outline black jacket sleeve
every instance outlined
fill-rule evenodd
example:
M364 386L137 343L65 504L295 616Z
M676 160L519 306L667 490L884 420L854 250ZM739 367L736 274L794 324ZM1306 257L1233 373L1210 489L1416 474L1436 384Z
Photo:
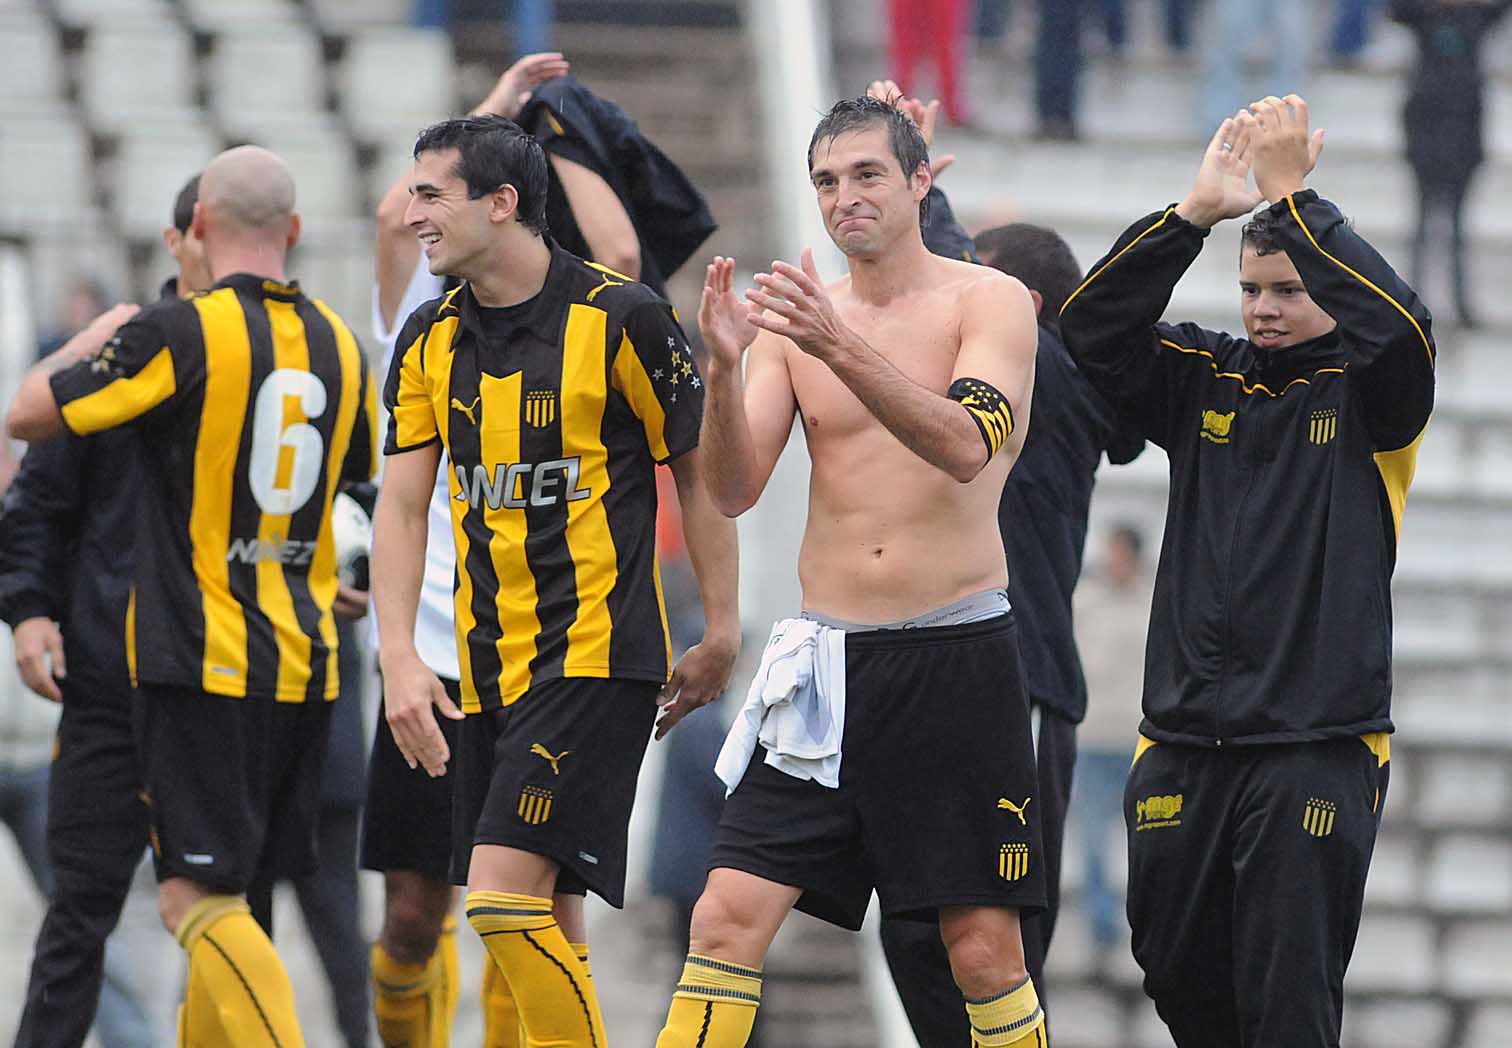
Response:
M1349 350L1349 377L1361 395L1371 433L1379 451L1397 450L1413 442L1426 425L1434 400L1434 371L1436 351L1431 334L1431 316L1412 289L1368 243L1353 230L1338 209L1309 189L1277 202L1271 210L1280 223L1282 244L1313 300L1337 322L1341 341Z
M77 534L83 502L81 478L83 438L65 436L49 441L30 444L15 478L0 505L0 618L13 627L26 619L42 616L61 620L66 602L67 556Z
M1076 364L1095 389L1114 406L1128 431L1125 441L1137 434L1163 446L1172 414L1178 407L1177 384L1198 357L1214 359L1225 350L1230 337L1187 324L1172 326L1159 323L1176 284L1200 252L1207 231L1180 219L1173 207L1144 217L1128 228L1061 309L1059 325L1062 338Z
M959 223L944 192L936 186L932 186L926 198L925 216L920 230L927 249L936 255L975 263L979 261L975 251L973 240Z

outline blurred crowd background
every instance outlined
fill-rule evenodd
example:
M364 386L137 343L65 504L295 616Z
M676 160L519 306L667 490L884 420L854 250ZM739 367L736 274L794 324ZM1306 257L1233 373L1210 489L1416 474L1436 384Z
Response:
M160 239L182 182L225 145L253 141L281 152L294 170L305 233L290 270L364 334L371 308L373 211L381 192L405 169L416 130L481 98L516 54L560 49L586 85L623 106L705 193L721 226L703 253L734 255L748 272L798 246L776 215L810 206L802 169L774 175L775 143L811 130L784 126L885 74L945 106L934 154L957 157L940 182L969 232L1016 218L1056 227L1088 267L1132 219L1181 198L1215 122L1259 94L1301 92L1329 136L1314 184L1418 287L1436 317L1440 356L1439 404L1420 456L1396 577L1396 721L1392 783L1349 983L1345 1044L1489 1048L1512 1043L1512 537L1512 345L1512 38L1503 0L568 0L0 0L0 392L7 400L25 367L114 300L148 301L173 268ZM1169 1044L1140 990L1122 913L1122 779L1137 722L1143 625L1164 510L1165 460L1155 448L1129 466L1101 470L1077 617L1091 695L1064 864L1064 909L1049 963L1056 1045L1067 1048ZM627 912L590 908L595 977L617 1044L650 1044L683 955L687 913L702 883L702 854L722 797L711 764L772 617L789 613L797 592L789 549L802 494L801 464L784 463L777 487L742 529L746 657L733 694L653 747L641 782ZM856 937L796 916L782 932L769 963L761 1043L806 1048L912 1046L870 930ZM0 1038L19 1009L47 878L40 831L54 712L20 685L0 634L0 896ZM179 952L159 929L146 867L114 943L107 1006L121 1008L117 1030L146 1022L139 1044L167 1044L181 975ZM346 950L316 951L292 890L280 889L276 926L311 1045L363 1044ZM1237 320L1237 233L1220 229L1173 299L1171 315L1231 329ZM346 670L364 720L338 739L325 803L334 820L353 820L376 694L360 659ZM698 637L699 613L685 553L668 537L661 549L675 643ZM454 1044L479 1043L475 984L465 983ZM691 318L701 269L691 265L670 283L674 305ZM360 878L365 932L376 929L380 886ZM464 977L477 978L477 941L462 936ZM19 449L0 447L0 484Z

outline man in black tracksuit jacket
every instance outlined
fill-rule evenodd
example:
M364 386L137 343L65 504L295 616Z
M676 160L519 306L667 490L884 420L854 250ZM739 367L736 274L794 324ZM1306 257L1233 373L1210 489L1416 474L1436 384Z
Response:
M1321 132L1309 136L1305 102L1266 98L1223 123L1208 148L1193 191L1181 204L1136 221L1062 309L1061 331L1083 374L1170 457L1170 497L1146 656L1143 721L1125 798L1130 858L1128 910L1145 989L1181 1047L1309 1048L1339 1044L1343 978L1360 920L1365 880L1387 781L1391 649L1390 584L1407 488L1433 402L1434 354L1429 315L1413 292L1327 201L1303 186L1321 148ZM1274 202L1247 225L1239 278L1247 338L1159 321L1177 281L1198 254L1209 226L1248 213L1262 198ZM1252 164L1258 193L1245 187Z

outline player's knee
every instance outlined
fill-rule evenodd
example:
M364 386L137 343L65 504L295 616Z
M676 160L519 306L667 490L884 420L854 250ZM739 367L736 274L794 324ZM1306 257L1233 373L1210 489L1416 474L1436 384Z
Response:
M386 883L384 920L380 941L385 951L400 962L416 964L425 962L435 951L450 902L450 887L443 885L439 891L417 879L390 879Z
M967 998L976 999L990 997L1022 982L1027 976L1021 945L1016 936L1005 935L1002 930L985 923L966 922L946 929L942 932L949 957L952 973L958 987Z
M739 900L729 893L716 890L706 890L694 907L690 928L690 953L718 957L745 955L745 949L757 935L757 923L756 914L740 904Z

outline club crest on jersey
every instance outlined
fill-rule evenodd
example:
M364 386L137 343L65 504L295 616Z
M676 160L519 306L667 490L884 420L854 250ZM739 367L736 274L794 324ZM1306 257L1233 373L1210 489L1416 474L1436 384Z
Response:
M528 825L539 825L548 821L551 812L553 797L552 791L541 787L527 785L522 789L519 799L517 814Z
M551 424L556 416L556 392L551 390L534 390L526 392L524 409L526 422L534 428L543 428Z
M1315 837L1326 837L1333 832L1337 806L1334 802L1309 797L1304 808L1303 827L1306 832Z
M1029 845L1024 843L1004 843L1000 849L998 863L998 874L1006 881L1015 882L1023 878L1029 871Z
M1333 440L1337 431L1337 408L1330 408L1312 412L1309 421L1308 438L1311 444L1324 445Z
M1201 420L1201 438L1216 444L1227 444L1230 440L1230 430L1235 417L1235 412L1219 413L1213 409L1204 410Z

